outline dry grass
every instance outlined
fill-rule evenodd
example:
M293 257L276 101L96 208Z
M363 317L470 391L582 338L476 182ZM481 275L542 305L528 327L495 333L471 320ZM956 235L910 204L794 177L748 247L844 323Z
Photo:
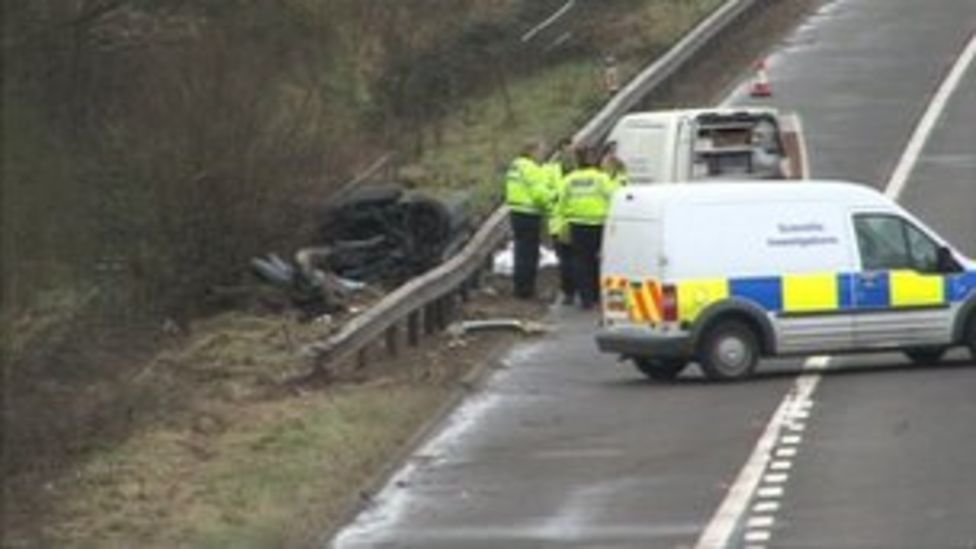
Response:
M265 402L234 410L232 415L203 416L189 429L159 427L137 435L119 448L99 456L79 471L60 521L47 530L48 538L61 546L109 545L113 546L270 547L297 542L303 534L323 526L322 517L338 517L346 496L356 490L430 413L443 397L446 387L383 380L371 384Z
M299 352L302 346L325 333L324 326L243 314L228 314L192 326L194 335L177 348L159 354L140 375L139 386L154 386L158 418L118 445L104 447L68 476L46 484L41 494L47 501L43 525L24 517L7 535L6 546L109 547L268 547L296 545L335 526L343 517L351 498L458 388L457 381L473 367L483 362L490 349L513 337L504 333L473 337L462 349L450 344L447 335L437 336L395 360L378 360L364 371L345 372L339 383L323 388L289 382L309 368ZM546 308L541 304L515 304L496 295L507 290L499 288L466 304L465 315L473 319L515 312L522 317L540 317Z

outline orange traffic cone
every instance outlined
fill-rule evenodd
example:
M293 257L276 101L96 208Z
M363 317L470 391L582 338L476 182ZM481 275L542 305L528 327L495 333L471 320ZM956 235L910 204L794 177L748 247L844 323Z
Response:
M756 76L751 88L750 95L753 97L768 97L772 96L772 88L768 78L765 60L760 60L755 64Z

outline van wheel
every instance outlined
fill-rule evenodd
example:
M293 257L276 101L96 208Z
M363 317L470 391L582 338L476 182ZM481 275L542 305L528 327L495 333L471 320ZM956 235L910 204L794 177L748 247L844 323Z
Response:
M969 348L973 361L976 362L976 315L969 322L964 343Z
M739 379L749 376L755 368L759 359L760 350L757 336L749 326L739 321L723 321L707 332L703 340L700 356L701 366L707 378L717 381L725 381Z
M664 382L669 381L673 381L685 369L688 364L686 360L680 359L648 358L635 358L634 363L637 369L651 380Z
M938 363L946 353L947 349L942 347L921 347L917 348L912 348L904 351L905 355L914 363L922 365Z

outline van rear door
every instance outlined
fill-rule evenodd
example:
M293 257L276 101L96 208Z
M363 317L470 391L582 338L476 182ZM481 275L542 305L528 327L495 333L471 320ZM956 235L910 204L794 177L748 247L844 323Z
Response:
M672 180L671 171L671 126L667 117L661 119L647 120L636 118L624 118L609 137L608 141L616 142L618 155L627 167L630 182L636 184L647 184Z
M610 217L605 228L601 275L602 279L603 297L602 303L604 320L608 325L626 323L649 325L659 323L662 319L660 299L655 296L651 283L660 281L662 225L659 219L649 218Z

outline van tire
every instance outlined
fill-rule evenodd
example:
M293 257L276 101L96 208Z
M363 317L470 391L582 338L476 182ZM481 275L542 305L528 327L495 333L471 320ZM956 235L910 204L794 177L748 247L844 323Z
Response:
M969 349L973 361L976 362L976 314L974 314L970 320L964 337L964 343Z
M752 328L739 320L720 321L708 331L702 341L699 356L702 369L708 379L716 381L728 381L742 379L751 375L757 364L760 356L759 338Z
M947 351L945 347L919 347L904 350L905 355L915 364L924 365L939 363Z
M637 369L647 377L652 380L662 382L674 381L686 367L688 363L686 360L680 359L646 358L635 358L634 363Z

